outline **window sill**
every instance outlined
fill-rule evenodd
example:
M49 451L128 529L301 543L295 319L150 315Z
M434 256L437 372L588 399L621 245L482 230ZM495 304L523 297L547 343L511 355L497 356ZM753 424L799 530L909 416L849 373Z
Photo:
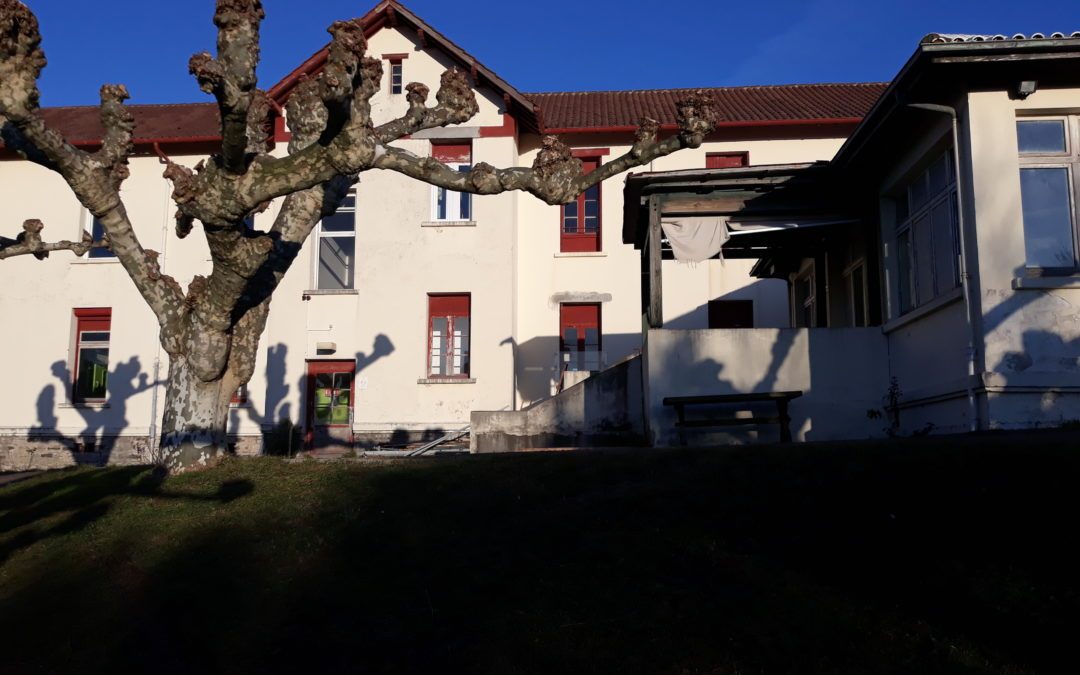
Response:
M599 258L606 257L609 255L604 252L555 252L553 258Z
M1073 275L1053 276L1019 277L1013 279L1011 287L1015 290L1039 290L1062 289L1080 288L1080 274Z
M92 410L108 409L111 407L109 403L104 401L90 401L88 402L68 402L59 404L57 408L66 409L94 409Z
M923 318L943 308L963 299L963 288L961 287L935 299L930 302L882 325L882 331L887 334Z
M456 220L454 221L449 220L445 221L427 221L421 222L421 227L428 228L461 227L476 227L477 225L476 221L464 221Z
M119 264L120 262L117 257L109 257L107 258L98 258L94 259L84 258L77 258L70 261L70 264L75 265L91 265L114 264Z
M434 377L432 378L421 378L417 380L417 383L422 385L441 384L475 384L477 380L474 378L464 378L442 377Z
M345 295L357 295L360 293L355 289L315 289L313 290L307 290L302 293L306 296L322 296Z

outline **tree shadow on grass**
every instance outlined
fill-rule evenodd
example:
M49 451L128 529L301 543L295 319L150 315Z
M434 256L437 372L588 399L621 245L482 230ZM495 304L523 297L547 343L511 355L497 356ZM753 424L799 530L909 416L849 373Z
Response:
M16 484L0 491L0 537L9 532L20 530L6 541L0 541L0 565L16 552L42 540L79 531L108 514L118 497L151 497L156 499L218 502L225 504L254 492L254 484L247 480L228 480L221 483L215 492L208 494L180 492L162 489L166 473L158 468L126 467L108 470L74 470L60 480L50 476L23 484ZM54 518L58 516L63 516L58 523Z
M1 592L0 632L15 644L7 663L44 669L77 662L82 672L114 672L139 667L150 652L157 672L471 672L475 673L620 672L1052 672L1072 658L1070 621L1080 609L1073 487L1080 472L1075 437L1036 434L853 444L456 458L377 467L293 465L272 476L252 462L267 509L220 507L208 524L188 528L169 554L139 564L55 563L41 569L42 578ZM84 608L78 619L110 630L56 636L31 628Z

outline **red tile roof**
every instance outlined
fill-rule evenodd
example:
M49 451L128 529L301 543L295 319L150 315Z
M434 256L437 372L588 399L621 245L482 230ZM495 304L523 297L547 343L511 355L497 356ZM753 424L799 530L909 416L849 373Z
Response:
M755 86L702 89L716 99L722 125L798 123L857 122L866 114L886 88L887 83L856 83ZM619 129L636 127L641 116L649 116L668 126L676 125L676 102L696 90L690 89L532 93L526 94L540 109L540 119L544 131L555 132L601 128Z
M219 115L217 105L213 103L192 104L132 105L127 106L135 118L134 142L141 143L165 142L170 143L211 141L220 139ZM99 110L96 106L42 108L42 113L48 125L62 133L67 141L75 145L95 145L100 143L104 131L100 123Z

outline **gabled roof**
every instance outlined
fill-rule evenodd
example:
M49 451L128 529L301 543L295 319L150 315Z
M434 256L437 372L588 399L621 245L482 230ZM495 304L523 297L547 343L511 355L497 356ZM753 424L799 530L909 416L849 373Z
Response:
M525 127L534 130L539 128L536 118L533 103L503 79L463 49L426 23L396 0L382 0L368 14L361 18L365 36L369 38L385 26L395 27L405 25L417 32L423 45L432 44L438 47L464 70L471 74L476 85L489 87L502 96L508 108L507 112L514 114ZM326 63L328 48L327 44L268 91L269 95L279 103L284 103L302 75L311 76L318 73Z
M213 103L173 104L131 105L126 106L135 119L134 141L136 145L155 143L195 143L219 141L221 137L218 107ZM96 106L42 108L42 114L47 124L61 133L68 142L77 146L92 146L100 144L104 131L100 121L100 109Z
M720 126L748 126L778 124L857 124L886 88L887 83L858 83L854 84L813 84L734 87L701 89L715 99L720 117ZM641 117L651 117L667 128L676 128L676 103L696 90L689 89L667 89L661 90L531 93L526 95L539 106L542 128L545 133L568 133L601 129L612 131L628 131L636 128Z

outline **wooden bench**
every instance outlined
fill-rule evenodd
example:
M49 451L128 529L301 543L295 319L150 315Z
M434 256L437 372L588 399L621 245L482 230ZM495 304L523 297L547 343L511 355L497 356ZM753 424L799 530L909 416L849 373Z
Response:
M664 406L674 406L678 417L676 425L679 430L681 444L686 445L685 430L689 428L717 428L721 427L763 424L779 424L780 430L781 442L788 443L792 440L790 431L788 409L790 401L803 395L803 391L783 391L781 392L667 397L663 400ZM775 416L731 417L709 417L701 419L686 419L686 408L694 406L765 402L776 403L777 412Z

